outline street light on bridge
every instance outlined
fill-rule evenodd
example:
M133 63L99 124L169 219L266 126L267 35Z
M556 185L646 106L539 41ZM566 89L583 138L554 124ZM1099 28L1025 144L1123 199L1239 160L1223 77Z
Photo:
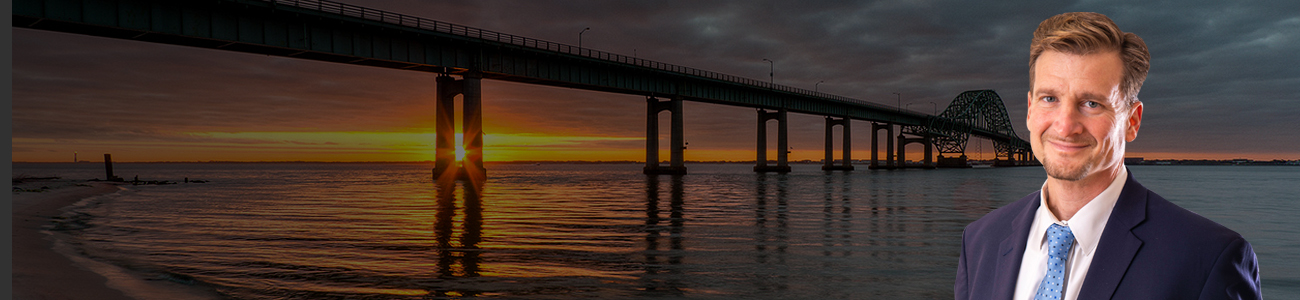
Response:
M933 110L932 115L937 115L937 104L934 102L929 102L927 103L932 104L932 106ZM917 104L922 104L927 102L914 102L916 103L910 103L904 106L905 110L906 109L910 107L910 105Z
M591 29L588 27L584 29L579 33L579 45L578 45L580 49L583 48L582 43L582 34Z
M818 91L818 86L820 83L824 83L824 81L819 81L819 82L815 84L815 90L814 90L816 94Z
M770 63L770 69L769 74L770 80L770 84L774 86L774 61L765 58L762 60Z
M901 93L897 92L892 93L898 96L898 105L896 106L899 110L900 113L903 108L901 102Z

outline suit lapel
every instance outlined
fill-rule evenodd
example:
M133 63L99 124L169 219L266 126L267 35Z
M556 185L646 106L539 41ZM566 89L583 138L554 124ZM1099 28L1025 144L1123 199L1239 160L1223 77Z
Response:
M993 299L1012 299L1018 279L1019 271L1023 257L1030 228L1034 219L1034 215L1041 203L1040 191L1027 196L1029 202L1022 211L1017 214L1010 225L1011 232L1002 242L999 249L1000 256L997 262L997 270L994 281L997 285Z
M1130 171L1125 185L1104 229L1088 272L1080 291L1078 299L1110 299L1121 281L1133 259L1143 243L1131 230L1145 221L1148 190L1133 179Z

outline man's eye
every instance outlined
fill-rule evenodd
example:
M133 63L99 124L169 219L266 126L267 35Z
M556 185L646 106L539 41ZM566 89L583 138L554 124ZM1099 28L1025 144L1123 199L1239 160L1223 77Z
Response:
M1043 102L1057 102L1057 100L1055 97L1051 96L1046 96L1042 97L1042 99Z
M1101 107L1101 104L1097 102L1093 101L1087 101L1083 104L1087 107L1090 108L1096 108Z

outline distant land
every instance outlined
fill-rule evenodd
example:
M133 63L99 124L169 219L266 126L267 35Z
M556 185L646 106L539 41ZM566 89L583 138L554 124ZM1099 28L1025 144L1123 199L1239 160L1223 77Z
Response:
M1125 164L1130 165L1242 165L1255 166L1278 165L1300 166L1300 160L1281 160L1259 161L1247 159L1215 160L1180 160L1158 159L1148 160L1140 158L1125 158Z

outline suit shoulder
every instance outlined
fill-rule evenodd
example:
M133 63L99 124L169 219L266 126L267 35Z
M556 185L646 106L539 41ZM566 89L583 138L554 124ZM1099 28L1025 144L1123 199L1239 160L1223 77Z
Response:
M1148 204L1147 221L1140 227L1146 231L1158 234L1167 235L1177 233L1202 242L1214 241L1220 243L1229 243L1244 239L1240 234L1226 227L1203 216L1175 204L1153 192L1148 191Z

